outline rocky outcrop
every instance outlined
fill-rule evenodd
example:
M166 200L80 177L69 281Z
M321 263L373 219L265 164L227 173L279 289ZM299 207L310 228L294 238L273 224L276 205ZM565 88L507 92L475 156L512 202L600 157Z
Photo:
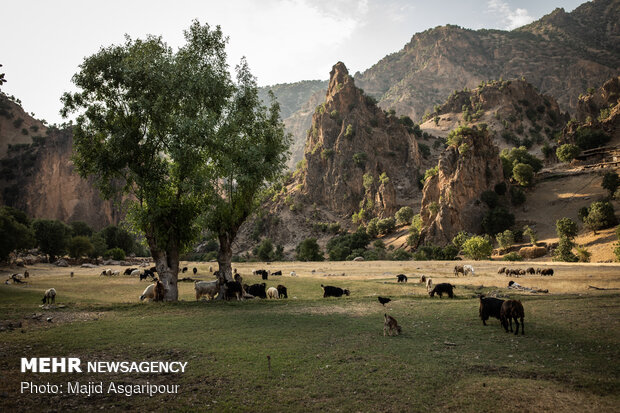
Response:
M393 215L400 206L407 205L419 191L415 183L417 178L420 158L416 141L395 116L386 115L372 100L356 87L344 64L339 62L332 69L325 102L316 109L312 119L312 127L308 134L305 149L303 170L299 175L300 193L308 202L323 206L342 216L348 216L361 211L364 217Z
M423 191L421 214L423 230L421 236L421 241L443 245L448 243L460 230L478 234L482 229L481 225L483 216L487 208L480 200L481 194L487 190L493 190L496 185L504 180L498 149L492 142L488 131L475 128L460 128L450 139L451 145L444 151L439 160L437 173L426 181Z
M598 89L591 88L588 93L579 97L577 108L576 119L580 122L585 122L588 118L592 120L598 119L602 120L609 115L609 110L618 104L620 97L620 76L608 80Z

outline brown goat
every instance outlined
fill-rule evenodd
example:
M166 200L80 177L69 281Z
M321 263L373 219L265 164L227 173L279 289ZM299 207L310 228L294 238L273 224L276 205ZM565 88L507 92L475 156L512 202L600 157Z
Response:
M401 327L397 323L396 319L386 314L384 314L384 336L386 335L386 331L391 337L394 330L398 336L402 331Z
M513 330L512 325L512 320L514 319L516 327L515 331L515 335L518 335L519 329L519 318L521 322L521 331L524 336L524 310L523 306L521 302L517 300L507 300L502 304L500 312L500 321L502 325L508 333L510 326L510 332L514 331Z

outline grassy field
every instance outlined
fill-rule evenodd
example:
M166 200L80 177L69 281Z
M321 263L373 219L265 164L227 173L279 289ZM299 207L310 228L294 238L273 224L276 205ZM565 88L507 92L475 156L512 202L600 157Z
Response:
M476 276L452 277L453 262L287 263L237 264L247 284L261 281L250 275L252 268L282 269L285 276L267 280L268 286L283 284L289 288L289 300L250 300L242 302L195 302L192 283L181 283L179 303L139 303L138 297L147 284L129 276L100 277L96 269L56 268L46 264L31 267L28 285L0 285L0 324L21 322L23 327L0 332L0 411L130 410L135 411L391 411L587 411L617 411L620 400L620 291L587 289L589 285L604 288L620 288L620 266L609 264L592 265L535 263L533 267L554 267L555 277L525 276L517 280L521 285L549 289L549 294L517 294L505 288L509 279L496 271L506 263L475 262ZM84 364L88 361L180 361L189 363L185 374L68 374L20 373L20 357L79 357ZM178 394L153 396L97 394L91 396L67 394L43 395L19 394L21 382L65 384L69 381L135 384L179 384ZM477 293L495 291L521 300L525 308L525 336L506 334L493 318L485 328L479 318ZM457 285L455 299L431 299L417 280L422 274ZM403 327L403 335L383 338L383 313L393 315ZM351 297L322 299L321 283L351 289ZM63 308L41 309L42 291L53 286L58 292L57 303ZM209 279L208 264L198 264L198 277ZM375 296L389 296L394 300L382 308ZM396 284L398 272L410 276L408 284ZM527 268L528 263L516 263L510 267ZM300 277L286 276L294 269Z

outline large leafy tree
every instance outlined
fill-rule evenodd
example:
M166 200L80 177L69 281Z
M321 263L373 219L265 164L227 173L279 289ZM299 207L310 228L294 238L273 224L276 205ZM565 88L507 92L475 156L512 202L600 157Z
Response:
M126 39L125 44L108 47L85 59L73 81L80 90L76 93L63 95L63 114L78 113L74 134L75 164L81 176L94 176L105 197L122 193L131 200L129 219L145 236L165 290L164 300L178 300L177 280L180 255L195 239L203 225L218 236L220 248L218 258L221 277L231 280L232 243L240 226L257 205L257 194L283 170L289 140L279 116L279 108L273 100L269 109L262 106L258 97L256 84L244 60L237 68L237 82L231 79L226 62L225 39L219 27L214 29L195 21L185 33L186 44L174 52L158 37L150 36L143 40Z

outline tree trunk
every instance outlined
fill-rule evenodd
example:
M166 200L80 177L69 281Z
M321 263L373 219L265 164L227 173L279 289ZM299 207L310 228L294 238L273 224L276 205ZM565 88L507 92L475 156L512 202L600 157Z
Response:
M178 301L178 288L179 254L178 248L168 248L170 251L163 251L158 249L154 242L154 240L147 235L147 239L151 252L152 257L154 258L158 277L164 286L164 301Z
M219 235L218 267L218 280L220 280L220 290L218 294L218 300L223 300L226 296L226 282L230 281L234 281L232 273L231 259L232 257L232 242L236 234L225 233Z

